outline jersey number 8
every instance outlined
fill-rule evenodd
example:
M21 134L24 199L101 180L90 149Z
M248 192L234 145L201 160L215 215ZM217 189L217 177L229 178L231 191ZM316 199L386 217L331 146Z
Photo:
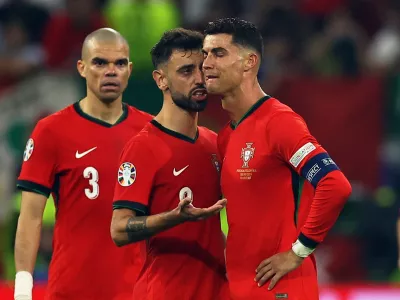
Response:
M89 179L89 183L91 186L91 188L85 188L85 194L87 198L92 200L96 199L99 195L99 187L98 183L99 177L98 171L93 167L88 167L84 169L83 174L84 178Z
M182 200L186 198L191 198L189 199L193 200L193 194L192 190L188 187L185 187L181 189L179 193L179 199Z

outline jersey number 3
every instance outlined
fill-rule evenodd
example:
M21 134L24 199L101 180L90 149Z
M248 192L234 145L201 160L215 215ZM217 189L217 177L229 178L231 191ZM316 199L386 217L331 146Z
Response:
M89 183L91 187L92 188L85 188L85 194L87 198L92 200L96 199L99 195L99 187L98 183L99 177L98 171L93 167L87 167L86 169L85 167L83 174L84 178L89 179Z

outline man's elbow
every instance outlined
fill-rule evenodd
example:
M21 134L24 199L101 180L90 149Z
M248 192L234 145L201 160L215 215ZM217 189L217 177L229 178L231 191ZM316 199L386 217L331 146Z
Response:
M341 205L344 205L349 198L352 192L352 188L350 183L343 173L341 172L334 172L334 187L335 193L338 197L339 201Z
M117 247L121 247L125 245L127 245L126 244L123 238L124 234L120 232L114 222L112 222L110 230L111 237L114 243Z

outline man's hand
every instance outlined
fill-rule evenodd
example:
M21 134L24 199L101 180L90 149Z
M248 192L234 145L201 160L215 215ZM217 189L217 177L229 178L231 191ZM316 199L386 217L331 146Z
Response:
M300 266L303 260L304 259L298 256L291 250L276 254L260 263L256 270L256 275L255 280L260 287L264 285L267 280L272 279L268 288L269 290L273 289L276 284L284 275Z
M193 221L202 220L214 215L220 212L226 205L227 201L226 199L222 199L218 201L213 205L207 208L197 208L192 205L192 199L186 198L179 202L178 206L175 210L177 214L181 217L183 221Z

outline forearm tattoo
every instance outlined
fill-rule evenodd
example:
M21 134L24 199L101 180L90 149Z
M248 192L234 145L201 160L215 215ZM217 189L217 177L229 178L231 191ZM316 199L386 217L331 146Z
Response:
M134 216L136 217L130 217L128 220L126 227L126 231L128 235L129 240L131 241L135 241L139 239L147 238L149 236L150 232L147 227L146 223L147 219L147 216L139 217Z

